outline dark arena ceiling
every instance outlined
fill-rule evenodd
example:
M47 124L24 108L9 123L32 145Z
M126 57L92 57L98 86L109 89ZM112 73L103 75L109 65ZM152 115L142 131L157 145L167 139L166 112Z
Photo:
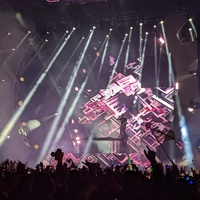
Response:
M199 4L199 0L186 1L188 0L176 0L172 1L162 0L156 0L152 1L146 0L135 1L129 0L92 0L88 1L82 0L74 0L70 1L66 0L60 0L56 2L49 0L49 2L44 0L23 0L19 1L9 0L3 0L3 4L0 5L4 12L6 9L21 13L22 15L27 21L35 23L38 32L49 30L48 31L54 30L58 30L57 31L75 26L77 27L84 26L92 26L94 25L104 27L117 27L123 25L127 25L132 26L136 25L141 22L146 25L149 26L153 25L163 19L169 14L178 12L184 15L189 17L193 17L198 12Z
M112 74L111 58L118 61L116 72L125 76L134 75L130 68L124 72L124 64L136 65L140 63L140 39L144 42L145 33L148 32L149 38L146 44L146 59L143 66L149 66L155 51L154 36L163 36L160 21L166 21L166 29L170 51L172 52L173 73L181 80L188 75L188 66L197 59L197 33L194 37L194 41L188 40L188 34L184 35L185 29L192 28L186 23L189 18L193 19L194 25L198 31L200 0L194 0L151 0L142 0L138 1L130 0L20 0L2 0L0 8L0 55L1 73L0 96L1 106L0 129L2 133L10 123L12 115L24 104L29 95L30 98L20 115L16 117L10 131L10 137L1 146L2 160L8 157L12 159L19 158L24 161L28 159L36 161L47 138L57 113L59 116L58 108L67 90L71 87L67 100L62 108L62 115L57 125L57 132L61 126L64 130L64 134L53 148L62 147L65 152L76 152L77 148L73 141L78 129L82 138L87 138L89 133L95 126L88 125L84 118L82 106L92 97L99 93L100 89L106 89L109 79ZM180 91L181 103L185 109L190 99L198 97L198 80L184 79L183 84L187 89ZM166 51L165 49L160 62L164 67L160 71L160 79L159 86L163 88L173 87L169 82L169 76ZM142 86L146 88L151 88L151 93L155 93L155 71L144 67L143 71ZM198 131L200 127L196 123L197 119L189 116L187 120L193 134L193 141L198 141ZM129 55L126 59L127 51L125 47L119 56L120 50L125 39L125 34L129 34L131 26L133 28L131 41L129 47ZM70 112L78 92L86 79L87 81L75 107L64 127L62 123L65 119L65 115ZM132 109L132 99L128 98L124 99L124 93L116 97L121 103L125 102L127 109ZM23 122L30 125L27 137L21 136L20 128ZM105 38L111 33L109 44L102 65L102 59L105 46ZM94 26L97 27L83 57L83 52L87 45L87 40ZM102 130L107 132L112 125L110 120ZM77 119L85 123L81 128L76 127ZM67 42L60 53L56 54L63 41ZM167 124L169 128L178 129L178 125ZM40 76L44 72L45 79L40 82ZM140 38L140 23L142 23L143 31ZM196 84L193 91L189 88L192 83ZM38 87L30 97L30 92L38 85ZM72 80L72 73L76 74L76 80ZM71 37L67 39L74 27L75 29ZM156 44L159 53L161 44ZM183 50L183 44L180 48L180 42L186 44ZM141 101L147 97L140 95ZM191 145L195 147L199 145L195 142ZM172 110L163 109L170 114ZM165 90L159 90L162 96ZM170 101L174 98L166 96ZM79 69L75 70L81 61ZM179 140L179 130L176 134ZM173 39L178 41L176 46ZM171 122L168 115L166 119ZM152 98L147 98L150 103ZM87 79L87 73L91 74ZM189 52L186 57L185 51ZM177 35L179 31L180 40ZM45 71L50 65L50 69Z

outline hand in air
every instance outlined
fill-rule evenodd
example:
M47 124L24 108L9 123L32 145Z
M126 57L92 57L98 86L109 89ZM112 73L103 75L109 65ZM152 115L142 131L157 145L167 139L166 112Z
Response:
M144 153L146 157L151 163L152 164L157 164L155 157L156 157L156 153L153 151L147 146L148 151L147 153L145 149L144 152Z

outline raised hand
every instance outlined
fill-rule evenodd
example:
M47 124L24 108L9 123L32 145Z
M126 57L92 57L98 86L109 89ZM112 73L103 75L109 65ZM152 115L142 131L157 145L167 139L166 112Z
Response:
M157 162L155 158L156 157L156 153L153 151L147 146L146 146L148 150L148 151L147 153L145 149L144 152L144 153L146 157L151 163L152 165L157 164Z

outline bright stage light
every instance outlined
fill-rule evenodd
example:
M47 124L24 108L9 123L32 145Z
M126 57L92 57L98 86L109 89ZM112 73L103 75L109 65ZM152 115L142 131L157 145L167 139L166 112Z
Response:
M138 24L141 26L144 24L142 23Z
M49 34L48 30L46 33L47 34Z
M66 33L69 33L69 31L66 31Z
M108 30L112 31L112 28L111 28Z
M24 82L25 79L22 77L20 77L20 81L23 82Z
M156 25L154 25L153 28L156 28Z
M28 31L29 35L31 32L32 31Z
M22 114L28 104L38 88L45 78L52 66L55 61L67 42L68 41L64 41L62 45L57 49L57 53L55 50L55 55L47 62L48 64L45 70L40 76L33 87L29 92L24 100L23 105L20 107L18 109L13 115L7 123L3 130L1 132L0 142L0 146L2 145L6 138L6 137L11 131L15 125L19 118ZM18 49L28 35L27 33L17 46L16 49ZM8 57L6 61L3 64L7 63L8 61L11 57ZM70 38L73 32L73 30L69 35L68 37ZM42 159L40 158L39 158L40 160ZM41 154L42 156L42 153Z
M8 35L11 35L10 31L9 33L8 31Z
M74 90L78 92L79 91L78 87L73 88L76 89Z
M192 31L192 28L189 28L189 31Z
M48 39L45 39L45 42L48 42Z
M126 53L124 67L123 73L126 74L126 67L128 63L130 51L130 46L131 42L132 34L133 27L130 27L129 35L129 39L128 40Z
M106 35L107 38L109 38L109 35Z
M163 24L164 22L165 21L160 21L160 24Z
M179 83L175 83L175 89L178 90L179 88Z
M86 73L86 69L83 69L82 72L85 73Z
M12 48L12 51L15 51L15 48Z
M128 36L127 32L125 35L126 36Z
M189 112L193 112L194 110L194 109L189 107L188 110Z
M39 149L39 145L37 144L35 144L34 147L35 150Z
M193 164L193 154L190 140L189 135L188 129L186 123L185 118L183 115L182 117L179 123L180 123L181 141L182 140L184 144L184 150L185 154L188 164L188 165L190 168Z
M8 135L7 138L8 139L11 137Z
M93 26L93 29L96 29L96 26Z
M161 37L160 36L159 40L161 44L164 44L165 42L163 38Z
M116 72L116 71L119 61L121 55L126 41L127 37L125 34L123 41L122 39L122 44L120 48L120 50L118 54L117 58L114 64L114 66L112 70L111 75L109 78L108 85L107 83L107 88L109 88L113 78Z
M148 32L145 32L146 35L148 35Z
M74 133L78 133L79 132L78 129L74 129Z
M80 140L80 137L77 137L74 139L79 140Z
M189 18L190 23L192 20L192 18Z
M74 28L73 26L73 30L76 30L75 26Z
M61 100L57 110L59 111L59 116L55 118L55 119L51 125L50 130L50 131L43 147L42 152L40 155L41 156L45 153L51 149L55 147L65 131L66 125L68 123L71 116L80 97L80 95L78 99L76 98L75 98L64 119L63 122L60 127L59 130L57 130L60 119L61 114L63 113L63 109L66 105L66 103L68 99L71 94L72 88L76 79L81 65L84 58L90 42L92 38L94 31L92 31L89 35L89 39L88 37L87 42L85 45L78 63L77 64L74 69L68 82L66 86L66 91ZM78 94L82 92L82 85L78 93ZM54 136L56 136L55 137L52 144L51 143ZM38 161L42 159L39 156Z
M85 37L82 37L82 39L85 39Z

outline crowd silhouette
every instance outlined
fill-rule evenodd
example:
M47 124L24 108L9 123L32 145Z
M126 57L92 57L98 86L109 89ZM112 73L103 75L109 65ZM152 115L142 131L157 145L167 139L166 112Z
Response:
M5 160L0 166L0 200L85 200L148 200L146 199L163 200L193 200L200 199L200 183L199 185L200 175L199 170L191 168L191 171L186 171L183 167L179 167L175 165L168 166L164 166L156 161L156 156L155 152L148 148L148 151L143 151L151 164L150 170L140 171L136 165L128 163L123 166L111 166L104 168L101 167L99 163L82 162L81 167L78 167L71 159L64 161L63 160L64 153L59 149L51 153L57 162L56 167L48 166L44 166L43 163L39 163L34 169L29 167L25 164L18 161Z

